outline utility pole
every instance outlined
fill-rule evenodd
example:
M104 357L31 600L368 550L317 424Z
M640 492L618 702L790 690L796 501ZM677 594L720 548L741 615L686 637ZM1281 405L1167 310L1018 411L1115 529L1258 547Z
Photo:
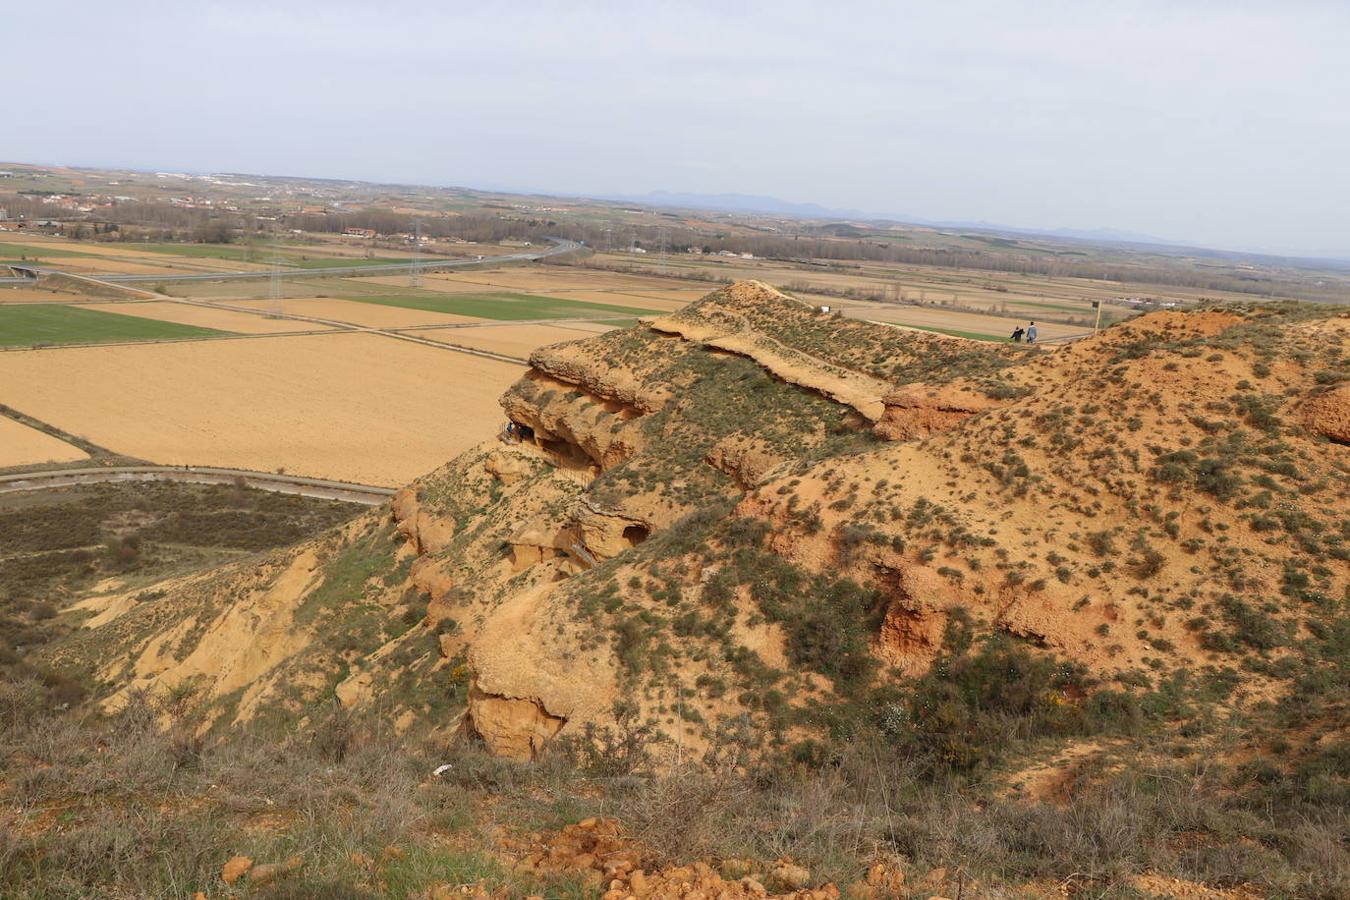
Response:
M272 231L272 265L270 277L270 296L269 315L274 318L280 318L282 314L281 298L282 294L282 277L280 243L280 237L274 224Z
M413 263L409 280L409 286L415 288L420 288L422 285L422 262L420 254L421 240L421 224L418 220L415 227Z

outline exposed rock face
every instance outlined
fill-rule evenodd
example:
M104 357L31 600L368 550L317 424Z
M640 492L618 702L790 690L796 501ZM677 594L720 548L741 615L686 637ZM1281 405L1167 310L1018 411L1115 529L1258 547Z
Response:
M1303 423L1310 431L1321 435L1338 444L1350 444L1350 383L1344 383L1336 387L1316 394L1303 403L1300 409L1300 417Z
M551 520L541 519L526 523L509 538L513 565L519 571L540 563L566 555L577 541L577 535L573 529L561 527Z
M454 529L453 523L427 514L421 510L415 489L406 487L397 492L391 503L391 513L395 521L397 531L407 539L419 554L434 553L448 544L453 537Z
M599 397L616 402L642 413L649 413L663 408L672 396L670 385L645 384L629 370L607 364L573 343L548 346L535 351L529 360L533 369L569 385L585 385L588 391Z
M886 411L875 427L875 434L887 440L901 441L917 439L950 428L971 416L1003 404L980 393L950 385L909 384L890 392L883 399Z
M486 471L504 485L514 484L532 473L533 468L529 461L518 454L507 452L503 449L489 454L484 461L484 467Z
M596 560L612 559L646 540L651 530L649 523L618 513L600 510L583 501L575 507L572 518L578 529L580 542Z
M733 310L729 308L719 310L720 315L694 319L679 314L654 320L650 325L653 329L720 350L748 357L782 380L822 394L838 402L849 405L870 421L877 421L885 410L880 397L892 386L883 380L802 351L757 331ZM754 302L758 298L782 298L776 290L759 282L741 282L725 290L739 302Z
M470 689L468 713L465 720L465 728L468 733L482 740L493 754L521 761L532 761L542 753L547 742L557 734L567 722L565 718L549 714L536 699L506 697L482 692L475 683Z
M543 373L533 372L526 376L532 390L512 390L503 397L502 402L509 419L532 429L534 443L549 452L556 462L567 464L591 464L602 470L616 467L631 455L635 449L632 431L622 428L624 422L636 415L634 408L608 399L576 384L559 380Z
M412 586L426 595L429 603L429 613L435 622L448 614L446 603L454 587L454 580L434 558L423 556L415 560L410 568L409 575Z
M921 672L940 648L947 619L946 608L955 600L955 593L943 577L927 566L912 565L895 574L895 586L874 646L877 655L889 664L907 672Z
M742 486L748 488L758 483L771 469L786 460L767 449L763 443L747 436L738 434L724 439L715 444L706 459L709 465L733 477Z

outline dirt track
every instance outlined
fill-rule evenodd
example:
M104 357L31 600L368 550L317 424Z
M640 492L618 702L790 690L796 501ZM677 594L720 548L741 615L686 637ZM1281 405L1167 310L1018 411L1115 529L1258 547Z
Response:
M247 486L268 491L377 506L387 501L394 492L391 488L290 475L267 473L243 469L187 466L131 466L125 467L70 469L0 476L0 494L85 484L160 481L202 484L234 484L241 478Z

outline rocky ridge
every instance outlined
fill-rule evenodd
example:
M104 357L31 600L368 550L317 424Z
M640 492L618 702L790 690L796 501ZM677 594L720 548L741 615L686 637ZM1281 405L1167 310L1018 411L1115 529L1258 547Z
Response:
M761 284L740 282L652 324L540 350L501 403L524 439L487 442L403 490L389 507L309 545L177 587L167 599L100 616L80 651L97 657L112 706L129 686L170 688L193 679L214 702L217 723L300 713L333 695L352 708L386 704L406 727L417 721L478 739L500 755L534 759L556 741L642 727L686 753L718 753L732 737L760 748L807 742L832 728L820 704L872 704L952 651L951 636L1005 635L1033 653L1071 662L1078 674L1047 689L1034 703L1081 705L1091 684L1154 685L1182 670L1222 674L1252 655L1260 661L1233 701L1278 689L1271 674L1347 590L1347 461L1345 443L1348 317L1323 310L1256 309L1152 314L1052 353L919 333L822 315Z

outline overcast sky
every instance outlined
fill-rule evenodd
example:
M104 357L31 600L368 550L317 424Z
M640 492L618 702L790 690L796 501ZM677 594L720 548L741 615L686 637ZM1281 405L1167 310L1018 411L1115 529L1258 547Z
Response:
M87 2L0 0L8 84L0 126L0 159L39 163L299 175L595 194L639 194L651 191L760 194L876 213L1043 228L1112 228L1221 247L1350 256L1350 2L1208 0L1031 2L791 2L427 2Z

